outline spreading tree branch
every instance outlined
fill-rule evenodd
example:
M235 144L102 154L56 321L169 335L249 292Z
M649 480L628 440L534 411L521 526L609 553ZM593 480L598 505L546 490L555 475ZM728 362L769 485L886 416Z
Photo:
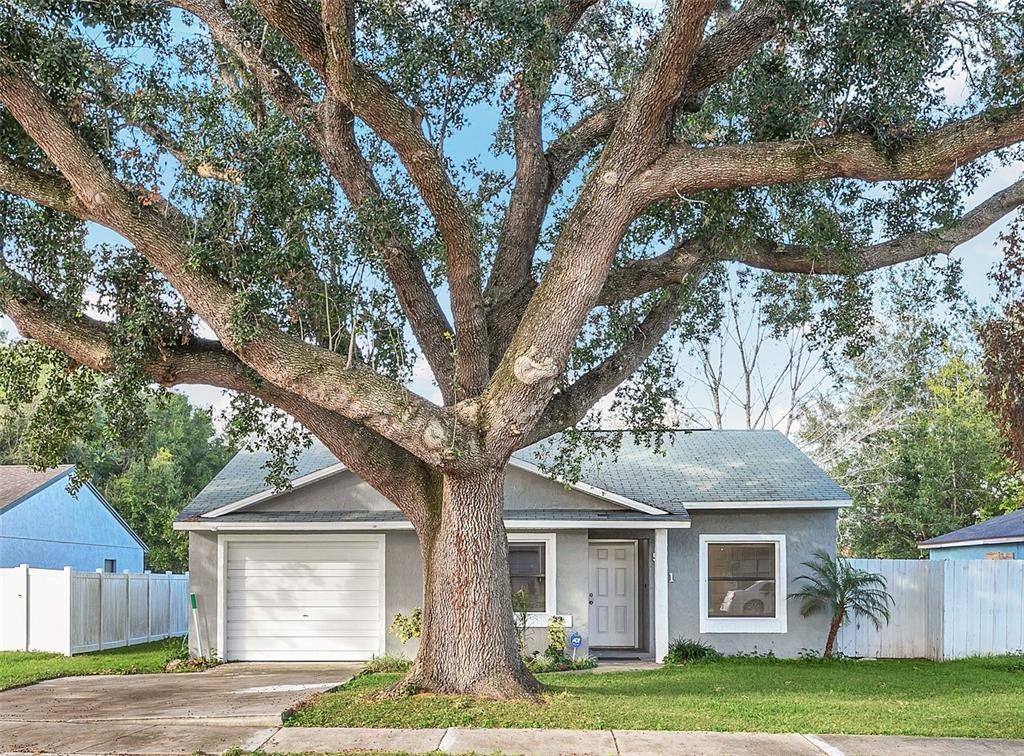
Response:
M214 341L193 338L187 346L158 346L151 358L140 363L139 368L156 383L165 387L187 384L211 385L253 396L287 411L318 437L355 473L403 509L413 520L427 516L419 507L435 483L429 469L411 454L377 434L333 412L326 410L261 379L233 354ZM116 366L111 325L80 314L73 318L57 314L51 297L26 279L0 263L0 271L11 283L0 290L0 309L12 319L22 336L58 350L83 365L99 373L111 373Z
M520 73L513 120L515 167L515 181L498 235L495 258L485 292L485 302L488 308L488 328L491 341L490 360L494 365L506 348L533 288L532 264L550 197L549 193L552 171L543 146L543 110L550 92L551 75L539 82L531 82L525 69ZM596 0L572 0L556 8L545 20L549 33L558 36L560 45Z
M582 420L597 401L611 392L632 375L649 356L679 317L681 310L700 282L703 273L696 271L688 277L686 283L669 287L665 290L662 300L655 304L640 323L635 325L630 339L615 352L553 397L539 420L521 446L526 446L575 425Z
M643 166L652 154L656 154L669 139L671 115L682 95L698 52L703 33L714 6L714 0L671 0L667 17L649 62L633 83L623 105L621 114L611 134L605 155L615 154L615 165Z
M214 331L226 347L269 382L368 427L438 468L478 463L476 438L463 430L455 414L447 413L364 365L347 362L343 356L310 345L283 332L259 313L236 313L234 291L218 277L194 266L184 218L161 198L149 195L143 204L113 176L65 118L14 61L0 55L0 101L60 171L90 218L120 233L161 273ZM27 173L16 176L24 184Z
M950 123L927 132L907 136L900 145L885 149L864 134L852 133L796 141L741 144L696 149L686 145L673 145L646 171L637 176L635 192L641 206L666 198L709 190L745 188L838 178L856 179L868 182L899 180L935 180L947 178L955 169L991 152L1024 140L1024 102Z
M740 10L731 17L725 25L707 38L701 46L680 96L677 110L692 112L699 110L710 88L726 78L758 49L775 35L782 13L781 4L776 0L746 0ZM622 113L623 102L616 99L584 117L551 144L546 153L552 168L554 186L558 186L584 156L607 138L612 132Z
M356 211L366 214L378 212L388 203L356 141L353 115L348 105L331 96L321 105L315 104L290 77L241 31L227 13L215 4L201 0L178 0L177 5L199 17L208 27L215 40L235 55L258 80L276 105L302 132L318 151ZM395 228L374 228L372 242L380 255L382 264L426 359L436 377L446 403L454 403L458 385L455 366L446 334L453 332L407 236ZM308 5L297 0L266 0L259 4L270 22L297 47L310 65L326 77L326 44L318 17Z

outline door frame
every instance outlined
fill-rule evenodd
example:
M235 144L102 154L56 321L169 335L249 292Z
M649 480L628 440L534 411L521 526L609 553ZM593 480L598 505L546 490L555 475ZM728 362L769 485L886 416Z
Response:
M230 542L283 542L336 541L340 543L358 541L379 543L379 611L378 655L384 655L386 650L387 617L386 598L386 534L348 533L304 534L258 534L236 533L234 534L218 534L217 541L217 641L216 656L222 661L230 661L225 658L227 631L226 627L227 575L227 561Z
M640 556L639 539L621 538L614 538L600 539L588 538L588 558L587 562L588 584L588 599L591 592L590 587L591 568L590 551L591 544L606 543L619 543L632 544L634 559L634 588L635 592L633 621L634 633L634 645L614 646L606 646L588 645L592 650L608 650L625 651L641 649L644 645L641 641L640 632L641 628L640 617L641 594L640 587ZM588 603L588 634L590 631L590 606Z

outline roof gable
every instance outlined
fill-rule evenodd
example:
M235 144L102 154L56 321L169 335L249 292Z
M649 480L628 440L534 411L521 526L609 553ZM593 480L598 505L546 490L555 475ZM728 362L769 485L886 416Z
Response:
M74 465L64 465L49 471L47 480L1 508L3 535L18 534L35 537L41 527L47 528L47 536L59 541L73 541L81 538L83 533L104 532L108 537L123 538L127 543L112 544L120 546L130 543L147 552L148 547L114 508L91 483L87 482L73 495L66 488L67 481L74 469ZM8 468L0 465L0 476ZM43 526L39 523L50 523Z
M0 513L24 500L48 485L66 476L74 469L74 465L63 465L40 471L26 465L0 465Z

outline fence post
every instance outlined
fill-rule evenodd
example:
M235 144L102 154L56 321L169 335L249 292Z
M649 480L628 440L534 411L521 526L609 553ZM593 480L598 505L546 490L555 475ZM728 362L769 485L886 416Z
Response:
M22 628L23 634L23 651L30 651L30 633L31 631L30 618L31 613L30 608L31 595L30 597L30 578L29 565L27 563L19 565L21 588L20 592L23 597L24 615L24 620Z
M103 568L96 568L95 572L98 574L98 597L97 601L98 613L98 640L99 650L104 650L104 646L103 601L104 587L103 572Z
M73 591L73 572L71 566L66 565L63 569L67 599L67 616L68 622L67 643L65 655L72 656L74 649L74 605L75 599Z
M171 637L171 625L173 618L173 608L174 596L172 576L172 572L169 570L165 572L167 584L167 633L165 637Z
M152 639L152 619L151 596L151 571L145 570L143 573L145 577L145 584L146 588L145 593L147 622L146 633L147 641Z

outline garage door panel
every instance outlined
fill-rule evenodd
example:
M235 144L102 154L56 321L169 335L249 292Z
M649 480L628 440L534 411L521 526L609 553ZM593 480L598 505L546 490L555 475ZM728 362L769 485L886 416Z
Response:
M383 551L381 540L338 538L264 540L230 539L226 545L225 563L224 642L226 658L246 660L363 660L383 651L384 620L382 599Z
M330 590L320 590L312 591L283 589L276 591L228 591L227 606L281 606L338 607L342 606L355 607L376 607L379 603L379 589L334 591Z
M294 562L230 562L227 568L227 577L263 577L267 576L302 577L313 575L345 577L364 577L375 576L379 571L377 565L368 563Z
M315 635L315 637L299 637L277 638L262 637L256 638L245 637L228 639L228 652L251 653L261 651L303 651L314 653L322 651L325 646L325 639ZM329 639L329 650L336 652L364 652L368 657L378 650L378 636L370 636Z
M284 607L228 607L226 613L226 621L230 623L239 621L247 623L253 621L268 621L287 622L307 619L314 621L342 622L353 621L374 621L378 627L381 625L377 611L373 608L363 608L358 613L349 607L314 607L306 606Z
M308 544L297 550L296 545L292 544L276 544L253 546L245 546L239 549L232 549L229 559L233 561L286 561L297 560L301 562L327 562L340 561L338 544ZM379 552L377 544L355 542L346 545L342 561L377 563Z
M315 634L322 634L326 637L338 636L343 637L375 635L380 631L379 623L374 620L350 620L334 621L297 618L293 619L272 621L250 620L243 623L237 623L237 627L232 627L229 637L276 637L280 636L293 637Z
M280 591L282 582L291 583L297 586L301 586L303 592L316 591L377 591L376 586L365 588L371 582L376 582L377 572L366 575L355 577L322 575L316 573L297 579L292 576L279 577L269 576L237 576L233 578L229 577L233 589L241 592Z

